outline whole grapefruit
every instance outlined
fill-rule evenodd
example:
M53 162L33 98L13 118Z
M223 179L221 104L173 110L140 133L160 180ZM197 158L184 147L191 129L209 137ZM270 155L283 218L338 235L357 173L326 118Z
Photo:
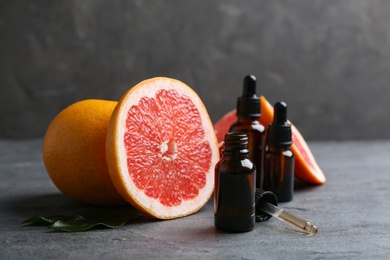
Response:
M102 100L84 100L71 105L63 110L52 120L46 132L43 143L43 161L49 176L58 189L68 196L81 202L100 205L118 205L127 203L117 191L111 181L106 161L105 144L108 124L112 113L117 103L117 102Z

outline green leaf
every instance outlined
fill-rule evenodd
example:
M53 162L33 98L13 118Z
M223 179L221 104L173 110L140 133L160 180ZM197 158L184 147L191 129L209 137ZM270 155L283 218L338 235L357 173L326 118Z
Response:
M34 216L27 219L20 224L23 225L39 225L37 226L45 225L52 229L60 231L71 232L80 232L87 231L92 229L101 228L117 228L122 226L132 220L140 218L141 214L133 208L127 208L100 208L89 210L77 215L73 216L60 216L58 215L46 217L40 216Z

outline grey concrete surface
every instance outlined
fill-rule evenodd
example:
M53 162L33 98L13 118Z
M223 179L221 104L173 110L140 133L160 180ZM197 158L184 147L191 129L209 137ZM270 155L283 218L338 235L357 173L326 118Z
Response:
M139 1L135 0L37 1L2 0L0 4L0 137L42 137L51 119L63 108L81 99L96 98L118 100L127 89L144 79L156 76L164 76L176 78L190 85L202 98L214 122L235 106L236 98L240 94L243 77L248 74L256 75L259 82L259 94L263 94L273 103L283 99L289 106L289 115L308 140L369 139L390 139L390 121L386 120L390 105L390 89L388 85L390 81L390 1L384 0L257 0L239 1L227 0L205 1Z
M24 141L0 140L0 232L0 259L192 259L388 259L390 252L390 236L388 232L390 224L390 182L388 152L390 148L390 142L311 142L310 146L327 177L327 184L320 186L308 186L297 182L294 201L279 205L310 221L319 228L319 233L311 238L298 232L275 219L257 225L253 232L234 234L225 233L215 230L213 223L213 205L211 201L196 214L184 218L168 221L157 221L146 217L137 222L112 230L98 230L81 233L69 233L53 232L44 227L20 227L20 222L31 215L68 214L76 213L91 207L76 202L62 195L51 182L45 171L41 158L41 139Z

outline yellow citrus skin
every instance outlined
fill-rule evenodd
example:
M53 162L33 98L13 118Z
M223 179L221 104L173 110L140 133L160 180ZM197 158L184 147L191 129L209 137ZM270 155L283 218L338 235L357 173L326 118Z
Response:
M45 135L43 143L43 161L49 176L58 189L68 196L84 203L100 205L122 205L127 203L117 191L111 181L106 161L105 144L108 124L112 113L117 103L113 101L99 100L95 100L91 99L78 102L66 108L56 116L50 124Z

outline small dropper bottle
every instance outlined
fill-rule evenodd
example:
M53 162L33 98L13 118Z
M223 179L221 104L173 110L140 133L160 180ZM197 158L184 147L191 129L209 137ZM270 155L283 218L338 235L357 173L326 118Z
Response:
M264 182L263 189L272 191L277 197L279 202L287 202L293 200L294 172L294 157L290 147L292 145L291 126L287 121L287 105L283 102L277 102L274 107L274 118L273 123L269 125L267 133L264 164Z
M236 112L238 119L230 128L229 132L242 132L247 134L249 139L248 145L249 155L249 159L256 165L256 187L261 189L263 181L263 155L264 137L265 127L258 121L261 115L260 98L256 94L256 77L252 75L249 75L244 78L242 96L237 99L237 112Z
M224 147L221 160L215 165L214 212L214 216L215 226L219 229L231 232L240 232L251 231L255 225L255 197L256 187L255 189L256 170L255 166L248 158L249 149L247 149L248 141L247 135L242 133L226 133L224 141Z

